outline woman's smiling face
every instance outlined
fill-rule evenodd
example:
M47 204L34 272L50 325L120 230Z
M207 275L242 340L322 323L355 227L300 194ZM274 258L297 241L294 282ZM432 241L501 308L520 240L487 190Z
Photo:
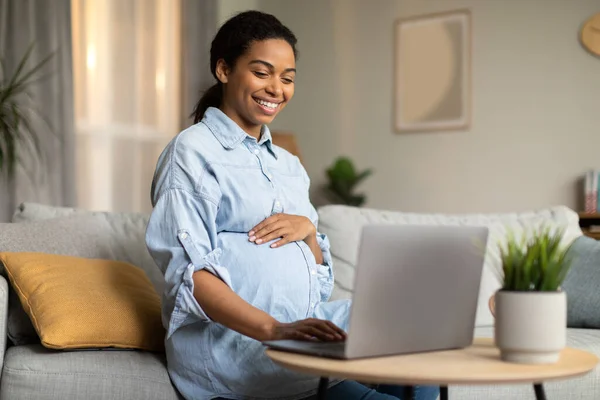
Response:
M295 57L293 49L287 41L279 39L269 39L252 43L247 52L236 60L233 69L229 68L222 59L218 61L216 71L217 78L224 84L223 101L220 109L249 134L258 138L262 125L271 123L277 114L283 109L293 96L294 92L295 68Z

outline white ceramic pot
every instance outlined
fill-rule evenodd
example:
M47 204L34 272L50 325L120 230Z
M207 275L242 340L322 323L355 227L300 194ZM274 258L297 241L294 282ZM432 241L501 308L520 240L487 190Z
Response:
M499 290L495 296L495 342L501 353L501 358L505 361L526 364L550 364L558 361L562 350L566 344L567 301L565 292L561 291L553 292L515 292Z

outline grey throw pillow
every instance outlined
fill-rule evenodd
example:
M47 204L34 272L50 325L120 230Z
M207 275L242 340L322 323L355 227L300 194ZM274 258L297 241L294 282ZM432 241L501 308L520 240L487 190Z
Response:
M42 204L25 202L21 204L13 216L12 221L16 223L27 222L58 218L81 216L95 217L108 223L112 230L109 234L115 241L115 251L119 254L125 253L122 257L116 258L127 260L137 266L141 267L146 273L158 292L162 293L164 285L164 277L147 250L145 243L145 233L150 215L145 213L140 213L92 211L76 208L51 206ZM123 247L122 243L127 243L128 247ZM129 246L130 242L134 245L133 249Z
M144 239L147 218L141 215L137 218L120 218L109 213L96 215L81 215L20 223L0 223L0 251L25 252L39 252L93 258L111 259L129 262L143 269L149 277L158 293L161 294L164 286L164 278L147 250ZM12 342L18 345L40 341L21 305L15 292L11 289L9 296L8 327L8 335Z
M12 221L17 223L22 222L55 218L60 217L71 216L74 214L84 212L75 208L65 207L59 207L35 203L23 202L25 203L21 203L13 215Z
M25 202L19 205L12 218L12 222L23 222L63 217L77 215L100 216L110 216L115 219L124 219L134 221L142 220L147 222L150 214L137 213L94 211L87 210L78 208L54 206L37 203Z
M572 328L589 328L600 329L600 290L598 290L600 283L600 242L586 236L582 236L574 241L569 250L569 255L574 257L572 266L565 279L562 286L567 294L568 320L567 325Z

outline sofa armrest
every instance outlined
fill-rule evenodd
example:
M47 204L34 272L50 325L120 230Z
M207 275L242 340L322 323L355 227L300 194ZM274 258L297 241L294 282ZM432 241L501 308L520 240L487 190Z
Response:
M2 372L4 361L5 352L7 344L7 338L8 310L9 288L8 283L4 276L0 275L0 373Z

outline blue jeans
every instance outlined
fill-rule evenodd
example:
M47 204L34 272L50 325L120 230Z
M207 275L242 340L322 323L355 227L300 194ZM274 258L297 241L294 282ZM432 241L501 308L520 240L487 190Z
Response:
M346 380L328 389L326 398L329 400L418 400L436 400L439 395L439 387L435 386L414 386L414 399L406 399L402 397L404 389L402 386L390 385L379 385L374 390L355 381ZM313 400L317 398L316 395L305 400Z

